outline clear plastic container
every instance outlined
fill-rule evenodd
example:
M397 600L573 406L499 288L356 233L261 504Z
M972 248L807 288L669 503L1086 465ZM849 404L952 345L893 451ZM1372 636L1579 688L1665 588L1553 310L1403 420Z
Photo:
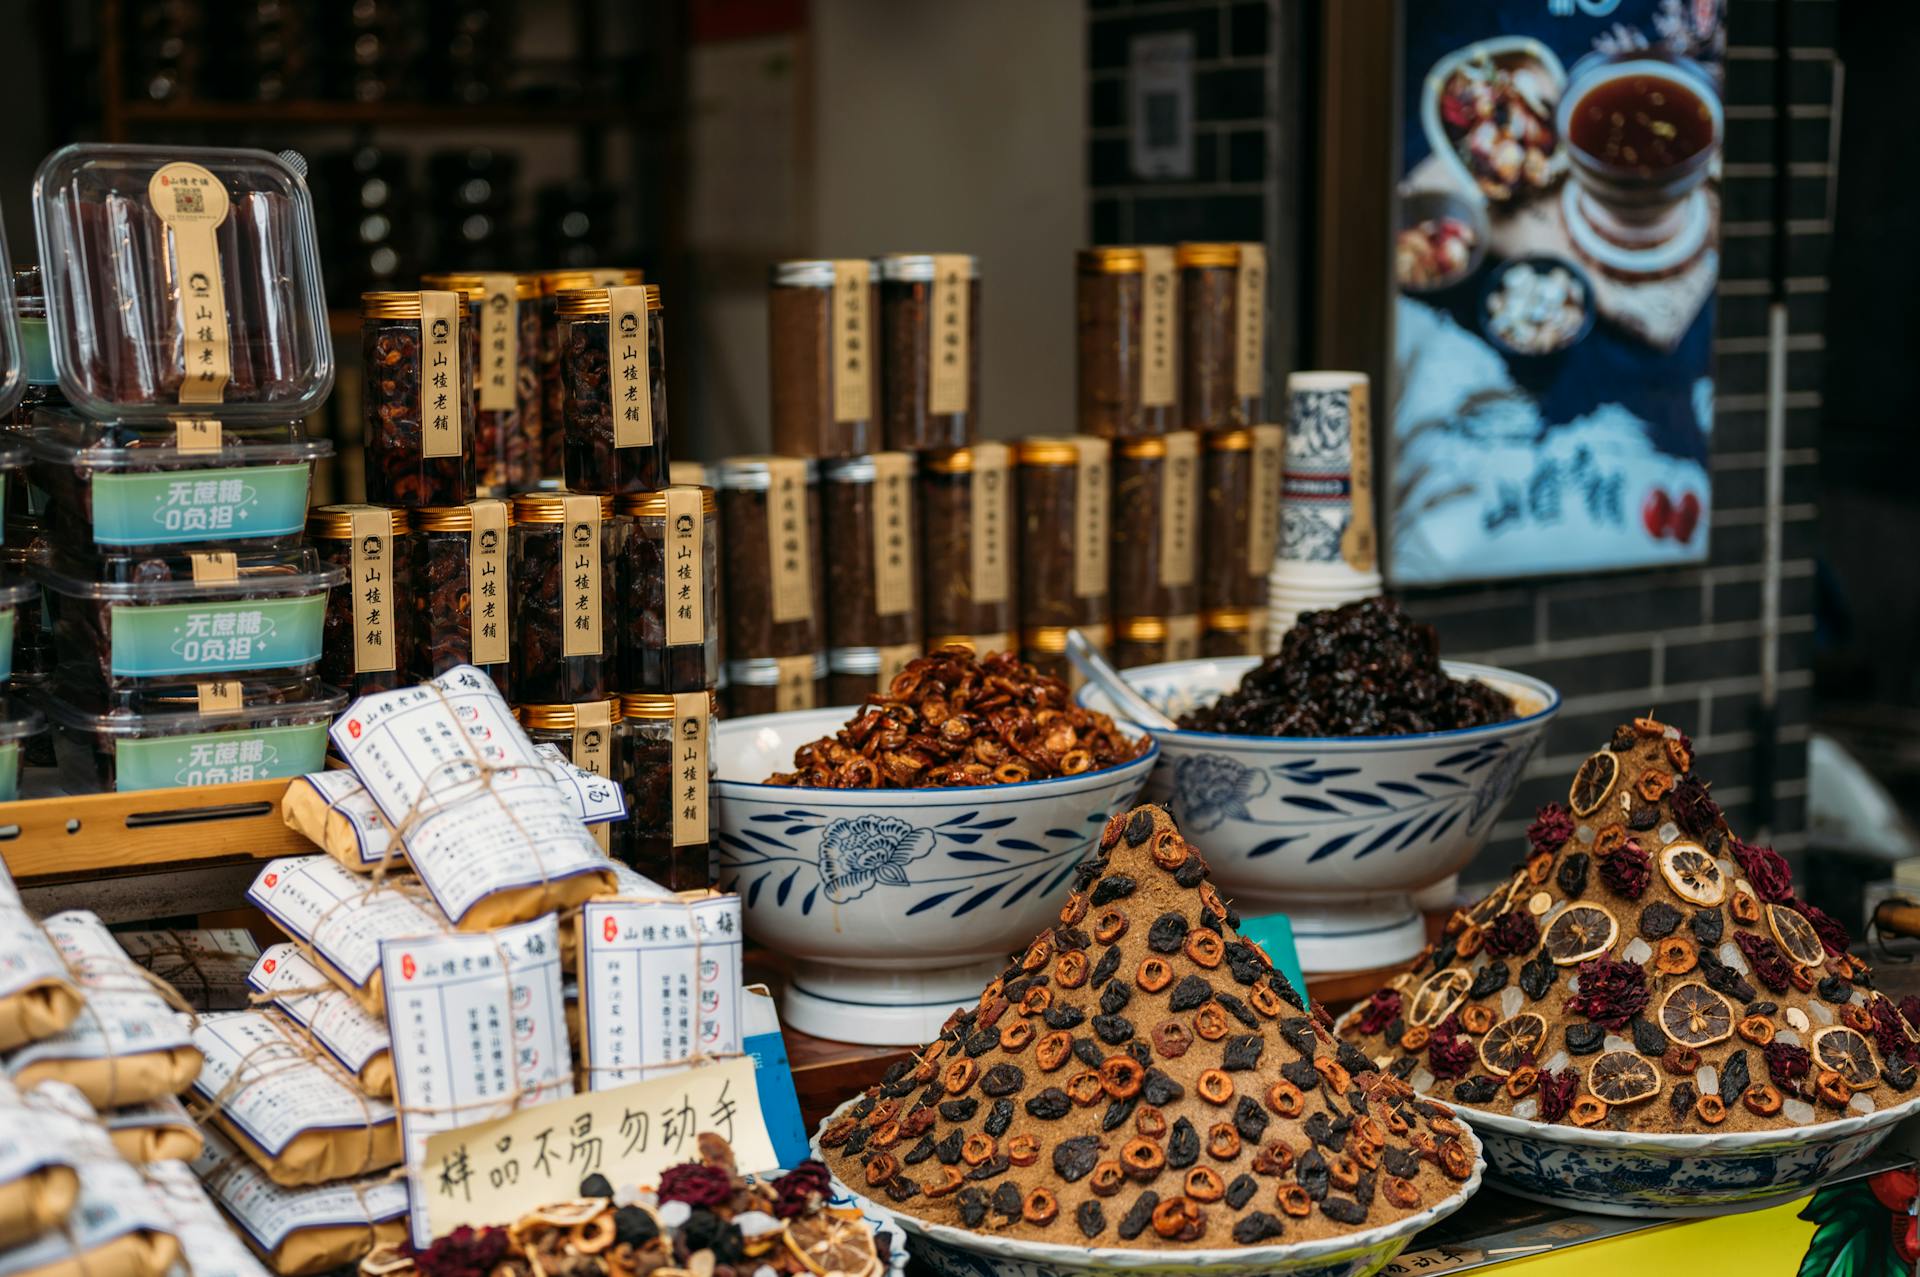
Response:
M198 786L247 781L291 779L324 768L330 723L348 702L346 693L314 681L296 688L248 681L240 685L239 707L207 715L191 691L172 697L142 697L138 708L101 710L84 699L77 700L58 688L45 699L62 786L73 794Z
M829 672L829 661L825 651L788 657L729 660L726 665L724 682L728 690L728 716L738 717L813 708L830 703L824 700Z
M1104 625L1109 613L1110 445L1106 440L1086 436L1029 438L1016 445L1021 560L1017 573L1020 590L1020 617L1023 628Z
M825 589L820 554L821 513L817 462L790 458L735 457L719 462L715 473L724 528L722 542L727 620L726 652L731 661L808 656L824 650Z
M832 648L875 648L918 642L922 634L917 563L918 525L914 505L914 470L912 454L894 452L822 462L820 469L822 567L829 606L824 615L826 639Z
M24 529L36 526L23 520L22 516L33 517L32 509L20 510L21 505L30 505L26 482L26 475L29 457L28 445L22 440L13 438L0 439L0 546L5 544L5 530L9 521L17 521Z
M19 796L19 776L24 756L29 752L29 742L45 731L46 723L42 713L16 698L9 698L0 704L0 802L11 802Z
M1151 617L1192 616L1197 609L1198 587L1200 475L1199 436L1192 432L1178 431L1157 437L1121 439L1113 442L1113 506L1122 516L1112 520L1110 590L1114 617Z
M1161 247L1099 247L1079 251L1076 264L1078 432L1110 439L1162 434L1178 427L1178 286L1172 249Z
M367 499L375 503L408 506L463 504L476 496L473 440L475 417L473 371L478 352L478 340L461 294L443 290L370 292L362 295L363 390L362 409ZM443 303L450 303L448 315L437 314Z
M38 626L40 619L41 593L39 584L34 580L20 577L0 576L0 684L11 680L14 674L16 641L24 626Z
M36 564L46 563L48 555L10 546L0 549L0 579L24 579L34 583L35 591L14 610L13 635L9 656L11 663L10 684L18 687L45 680L54 670L51 609L46 591L31 574Z
M570 290L559 295L557 311L564 404L566 482L570 491L626 493L656 491L668 485L668 434L663 311L659 287L646 284L633 289L597 288Z
M540 492L516 496L509 539L512 679L516 696L529 703L558 704L600 699L615 692L619 641L618 569L632 520L615 513L614 497L562 492Z
M782 455L820 458L861 456L881 450L881 400L879 374L878 292L871 263L862 259L780 261L772 269L769 297L769 370L774 450Z
M511 639L508 545L513 512L509 502L489 499L454 507L423 507L411 511L412 579L421 602L410 680L426 681L457 665L472 664L488 674L502 694L510 696Z
M921 568L928 649L962 640L979 651L1011 649L1015 644L1017 591L1016 574L1018 531L1014 524L1012 452L1004 443L979 443L970 448L922 455L920 462L918 505L921 519Z
M311 548L291 552L105 559L89 566L85 576L60 559L34 568L52 603L58 668L76 685L112 688L181 686L223 681L221 676L244 672L313 670L321 658L327 592L347 579L344 570L323 565Z
M980 282L977 258L962 254L889 254L875 262L880 288L885 447L898 451L923 451L966 447L977 436L980 410Z
M558 297L561 292L587 288L642 285L644 273L636 269L567 269L542 272L537 277L539 291L537 365L540 394L541 447L537 478L558 481L565 471L564 393L560 352Z
M419 664L420 587L414 575L417 548L407 510L367 505L328 505L312 511L306 526L321 561L347 573L347 588L330 592L326 608L320 677L356 696L391 690L417 681L413 673Z
M50 496L44 515L50 544L64 557L163 554L191 547L236 551L285 550L300 546L316 463L332 455L331 442L306 437L302 423L244 424L209 430L194 424L107 422L85 419L72 411L42 410L31 443L34 480Z
M38 269L17 273L13 270L4 230L0 228L0 421L10 420L23 401L27 388L27 355L23 345L21 302L16 296L16 286L23 282L38 290ZM41 340L43 349L46 332L43 296L36 296L24 304L39 313L40 320L36 334Z
M38 167L33 192L41 263L46 279L53 357L63 392L82 413L101 418L161 417L186 411L223 420L284 421L305 416L323 403L333 383L334 362L304 163L252 149L82 144L56 150Z
M630 812L615 854L642 875L674 891L703 890L714 884L716 868L712 854L711 780L717 765L711 728L718 713L717 697L708 693L705 741L708 783L686 779L684 765L699 743L688 740L674 695L626 695L620 698L624 722L626 757L623 773Z
M537 484L541 425L538 365L539 317L539 285L537 275L454 273L423 275L422 287L458 291L469 300L468 318L478 346L474 372L475 419L472 434L476 486L480 496L496 498Z
M677 486L618 499L618 510L633 520L621 563L619 591L621 610L619 685L623 691L637 693L690 692L714 688L720 672L720 607L719 519L717 498L712 488Z

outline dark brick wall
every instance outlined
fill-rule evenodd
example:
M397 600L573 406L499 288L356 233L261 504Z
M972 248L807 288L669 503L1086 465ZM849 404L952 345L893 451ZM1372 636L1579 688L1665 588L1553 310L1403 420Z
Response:
M1690 731L1701 771L1743 835L1769 834L1783 851L1803 847L1813 638L1815 487L1830 226L1834 0L1734 0L1730 8L1721 267L1710 563L1695 568L1406 592L1408 606L1438 627L1448 655L1520 668L1556 683L1567 701L1473 878L1503 869L1534 806L1563 795L1574 766L1622 719L1652 710ZM1294 0L1259 3L1089 1L1090 230L1102 242L1245 236L1257 219L1296 227L1306 192L1283 168L1301 149L1274 85L1300 82L1301 46L1284 33L1313 27ZM1125 173L1126 36L1171 25L1196 31L1200 78L1266 66L1268 93L1219 91L1215 104L1275 112L1269 121L1241 115L1204 120L1214 151L1208 177L1183 184L1139 184ZM1778 730L1771 763L1774 803L1771 830L1756 828L1753 801L1767 761L1756 756L1762 641L1767 317L1774 201L1773 128L1781 109L1788 112L1791 162L1785 196L1789 221L1789 347ZM1792 4L1788 101L1775 102L1775 5ZM1231 162L1233 150L1264 135L1271 168L1263 180ZM1269 233L1275 263L1299 251ZM1263 11L1272 34L1265 43L1253 32Z

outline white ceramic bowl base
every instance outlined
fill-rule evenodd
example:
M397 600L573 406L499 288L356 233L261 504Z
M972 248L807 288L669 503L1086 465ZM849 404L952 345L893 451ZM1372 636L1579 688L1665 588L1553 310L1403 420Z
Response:
M1161 760L1142 797L1168 806L1183 832L1207 857L1213 880L1243 914L1285 912L1290 916L1304 972L1318 974L1368 970L1408 960L1424 945L1424 932L1411 895L1459 872L1483 846L1561 701L1552 687L1517 673L1456 662L1443 662L1450 675L1494 684L1520 701L1523 717L1483 727L1398 737L1292 738L1237 736L1179 730L1158 731ZM1125 670L1126 681L1159 709L1176 716L1235 687L1258 658L1242 657L1164 663ZM1112 706L1097 688L1080 692L1082 703L1110 713Z
M797 788L757 783L770 774L791 769L795 748L840 728L854 713L853 706L727 720L717 727L715 840L721 889L740 893L747 935L794 961L781 1009L788 1025L829 1040L874 1045L918 1045L932 1038L954 1007L972 1002L1010 956L1053 922L1079 865L1113 812L1131 807L1159 756L1156 745L1125 765L1077 776L999 786L903 790Z

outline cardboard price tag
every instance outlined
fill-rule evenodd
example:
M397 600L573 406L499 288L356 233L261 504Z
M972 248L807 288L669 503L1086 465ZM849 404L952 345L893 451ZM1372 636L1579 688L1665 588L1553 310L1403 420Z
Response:
M442 1236L460 1226L509 1225L532 1204L573 1199L583 1178L597 1171L617 1187L655 1184L665 1169L697 1158L696 1136L714 1132L729 1142L742 1171L760 1172L780 1169L762 1113L752 1060L738 1058L619 1088L586 1093L525 1108L504 1117L430 1135L419 1181L426 1194L432 1236Z

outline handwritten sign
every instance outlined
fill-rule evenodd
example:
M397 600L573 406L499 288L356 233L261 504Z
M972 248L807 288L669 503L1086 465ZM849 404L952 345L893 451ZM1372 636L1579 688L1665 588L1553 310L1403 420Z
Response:
M429 1135L421 1174L431 1235L441 1236L462 1225L506 1225L518 1219L531 1204L576 1197L581 1179L600 1173L618 1188L657 1183L662 1170L697 1158L696 1136L713 1132L730 1142L741 1170L758 1173L779 1168L760 1107L753 1062L738 1058L619 1088L580 1094L522 1109L502 1118Z

